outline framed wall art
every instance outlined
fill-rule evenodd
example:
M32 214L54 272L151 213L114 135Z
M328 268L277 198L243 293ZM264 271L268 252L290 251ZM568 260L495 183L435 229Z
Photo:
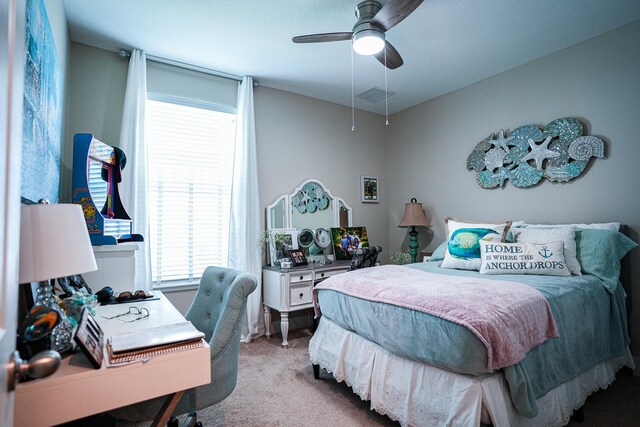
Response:
M48 199L52 204L58 201L60 191L61 127L62 107L62 78L53 35L43 0L27 0L26 5L26 42L24 90L23 134L21 174L21 194L23 203L36 203L40 199Z
M361 202L368 203L375 203L379 202L379 181L377 177L367 176L361 176L360 195Z

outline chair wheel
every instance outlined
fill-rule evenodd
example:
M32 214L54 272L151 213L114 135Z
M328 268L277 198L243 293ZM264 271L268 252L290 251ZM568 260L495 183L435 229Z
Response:
M195 427L203 427L203 426L202 422L198 421L197 423L196 421Z
M167 427L177 427L179 426L179 422L177 418L172 416L167 423Z

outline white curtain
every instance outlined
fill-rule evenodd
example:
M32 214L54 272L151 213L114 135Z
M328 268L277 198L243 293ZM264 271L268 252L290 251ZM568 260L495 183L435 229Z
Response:
M122 174L122 182L120 186L122 201L125 209L133 221L133 233L143 235L144 242L139 244L139 248L136 254L135 289L152 290L149 239L148 190L148 178L147 149L145 139L145 127L146 77L146 57L143 51L135 49L131 52L129 64L119 147L123 150L128 160Z
M261 279L262 261L261 248L258 243L261 229L260 222L261 214L259 196L259 183L258 178L253 95L253 77L244 77L239 87L236 126L236 140L231 198L230 230L228 252L228 267L255 275L258 280L258 285L256 289L248 298L246 311L241 338L243 342L250 342L252 338L256 337L264 333L264 323L261 306Z

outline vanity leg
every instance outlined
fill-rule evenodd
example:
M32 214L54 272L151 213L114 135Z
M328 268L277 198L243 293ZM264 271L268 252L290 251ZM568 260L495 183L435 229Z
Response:
M284 347L288 346L288 341L287 341L289 326L288 312L281 312L281 331L283 340L282 342L282 346Z
M320 370L320 366L317 364L312 364L313 369L314 379L319 379Z
M271 332L270 328L271 324L271 316L270 309L268 306L264 305L264 315L265 329L266 337L270 339Z

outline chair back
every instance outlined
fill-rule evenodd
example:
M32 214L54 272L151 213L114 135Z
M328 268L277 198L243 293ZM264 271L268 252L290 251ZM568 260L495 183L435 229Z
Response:
M221 267L208 267L204 272L192 304L185 317L199 330L203 333L210 346L211 356L211 383L200 386L190 390L184 395L173 413L174 416L201 409L219 402L230 394L236 386L241 332L245 313L247 298L257 287L257 279L253 275L235 270ZM165 396L111 411L112 416L129 421L142 421L154 418L165 401Z

